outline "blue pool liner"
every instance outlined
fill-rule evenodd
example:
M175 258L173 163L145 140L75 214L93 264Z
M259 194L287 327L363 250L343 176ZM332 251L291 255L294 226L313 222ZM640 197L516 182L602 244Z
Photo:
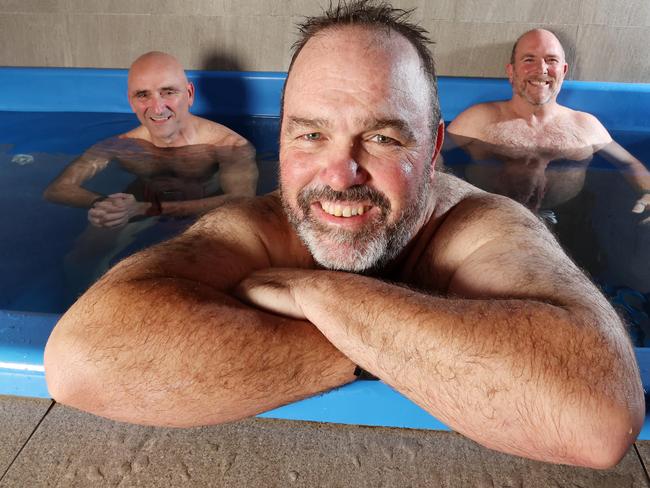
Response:
M131 113L126 97L126 70L58 68L0 68L0 80L3 88L0 94L0 111L41 112L94 112ZM449 430L446 426L406 398L380 381L358 381L329 392L263 413L260 417L408 428ZM43 353L46 340L60 315L54 314L0 310L0 394L40 398L50 398L44 378ZM196 86L197 92L193 112L232 115L279 116L280 98L286 73L259 73L191 71L187 74ZM611 130L650 131L646 110L650 105L650 84L634 84L566 81L560 97L560 103L594 114ZM480 102L509 99L511 91L507 80L440 77L439 83L442 112L445 120L450 120L467 107ZM650 388L650 348L635 348L644 387ZM647 416L639 438L650 441L650 420Z
M0 78L3 88L0 97L0 111L70 112L98 112L131 113L127 98L127 70L113 69L60 68L0 68ZM280 111L280 96L287 74L278 72L230 72L188 71L188 78L196 85L196 96L192 112L199 114L278 116ZM650 84L576 81L566 80L557 101L573 108L594 114L609 130L648 131L648 121L644 108L650 107ZM452 120L463 110L477 103L511 98L511 89L507 79L485 78L439 77L439 89L442 112L445 120Z

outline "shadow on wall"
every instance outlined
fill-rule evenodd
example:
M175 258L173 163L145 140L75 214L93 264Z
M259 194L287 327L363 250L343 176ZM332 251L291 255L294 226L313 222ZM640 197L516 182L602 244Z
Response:
M240 77L235 77L223 80L218 84L213 83L210 77L201 77L193 81L195 82L197 93L201 98L204 113L212 115L226 113L230 114L237 113L247 113L242 109L248 106L248 96L244 82ZM232 56L221 52L215 52L205 56L201 63L201 69L207 71L242 71L240 62Z

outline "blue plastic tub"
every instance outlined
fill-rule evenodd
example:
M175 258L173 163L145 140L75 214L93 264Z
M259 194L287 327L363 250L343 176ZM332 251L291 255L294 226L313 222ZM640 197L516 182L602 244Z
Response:
M38 120L48 114L61 121L81 119L88 113L102 113L116 124L106 128L106 136L134 126L136 122L126 99L126 70L8 68L0 68L0 83L3 88L0 97L0 145L10 155L47 151L51 153L78 154L97 140L86 140L84 133L76 133L53 140L38 132L45 130ZM39 296L56 292L56 283L46 281L34 286L14 285L22 273L21 264L2 260L1 275L7 287L21 288L37 307L19 306L31 300L9 300L1 296L0 309L0 394L48 398L43 369L43 351L47 338L61 311L47 306L48 300ZM342 388L265 413L262 417L415 428L447 429L442 423L381 382L359 381ZM193 113L210 114L227 120L253 116L260 120L278 120L281 89L285 79L285 73L189 72L190 78L198 88ZM610 129L632 132L641 143L650 140L650 121L646 113L650 103L650 85L634 84L579 82L567 81L564 86L560 101L573 108L593 113ZM445 120L450 120L467 107L478 102L510 98L510 87L505 79L440 78L441 105ZM38 262L49 247L42 243L44 235L29 235L28 223L24 242L34 246L30 261ZM650 384L650 350L637 347L637 354L646 390ZM39 190L17 194L14 198L41 202ZM3 186L12 186L18 171L14 168L3 177ZM646 422L640 438L650 440L650 423ZM13 117L18 117L31 132L24 135ZM39 215L35 213L24 218L27 223ZM41 183L45 183L53 176L48 173ZM55 209L63 213L71 209ZM1 205L12 205L7 200Z

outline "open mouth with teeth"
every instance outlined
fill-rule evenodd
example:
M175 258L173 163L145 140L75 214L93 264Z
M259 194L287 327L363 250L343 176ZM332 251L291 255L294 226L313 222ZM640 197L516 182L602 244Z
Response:
M550 85L550 81L546 80L528 80L528 83L536 87L545 87Z
M361 216L370 209L370 207L361 203L351 204L344 204L329 202L319 202L322 209L327 214L337 217L342 217L347 218L355 216Z
M168 120L173 116L170 113L169 115L155 116L149 116L149 119L156 123L166 122Z

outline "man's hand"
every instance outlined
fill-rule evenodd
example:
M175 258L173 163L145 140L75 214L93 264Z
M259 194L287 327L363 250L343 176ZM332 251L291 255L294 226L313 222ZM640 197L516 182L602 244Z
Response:
M244 301L263 310L287 317L304 320L306 316L302 308L296 299L296 292L300 287L309 286L310 275L314 272L312 271L295 269L269 268L252 273L239 284L235 290L235 294Z
M93 205L88 212L88 219L92 225L97 227L114 228L118 228L126 225L131 218L140 215L145 215L146 211L150 204L145 202L138 202L132 194L117 193L110 195L105 199L98 202Z
M634 213L640 214L645 212L650 211L650 193L644 193L636 202L632 210L633 214ZM650 217L644 219L641 223L645 224L650 223Z

